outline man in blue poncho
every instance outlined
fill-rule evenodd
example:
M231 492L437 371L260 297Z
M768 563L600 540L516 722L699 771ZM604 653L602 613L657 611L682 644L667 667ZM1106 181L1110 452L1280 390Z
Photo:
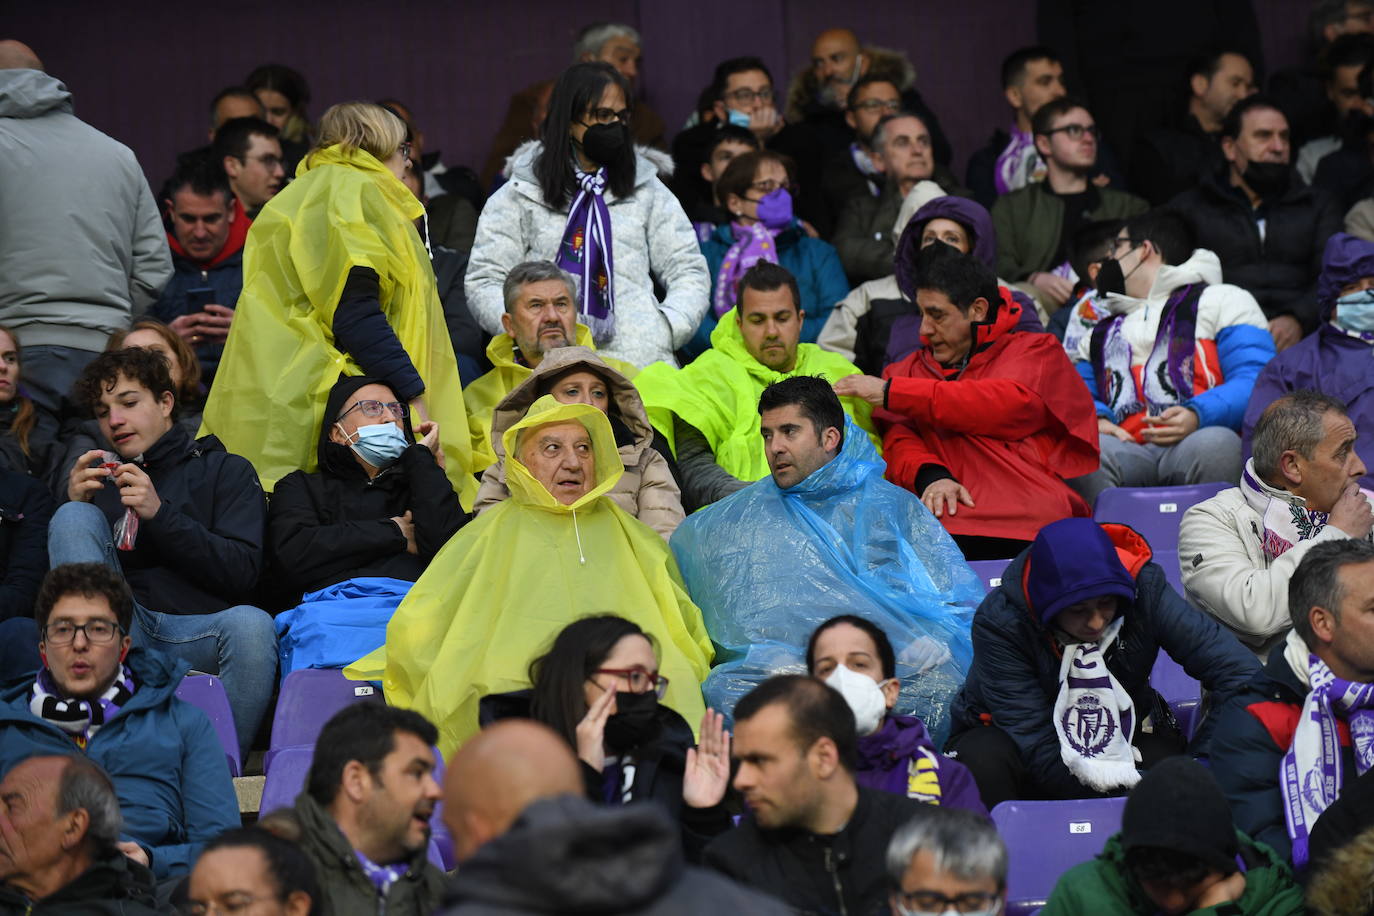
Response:
M824 379L797 375L767 386L760 399L761 430L771 475L686 519L670 541L690 593L703 612L719 661L703 687L711 708L730 710L737 698L774 673L805 671L804 650L813 629L837 614L855 614L880 626L896 649L905 705L926 721L939 742L946 730L946 704L963 680L971 655L970 622L984 591L948 534L912 494L883 480L883 465L866 437L846 416L830 385Z

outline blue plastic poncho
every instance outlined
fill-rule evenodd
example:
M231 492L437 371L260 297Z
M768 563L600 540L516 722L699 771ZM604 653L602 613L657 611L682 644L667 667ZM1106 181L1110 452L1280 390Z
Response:
M274 620L278 641L280 678L284 679L291 671L304 668L342 669L385 643L387 626L393 614L412 587L414 582L385 577L359 577L346 580L304 595L299 605L277 616Z
M883 466L863 432L847 420L844 447L835 459L792 488L780 489L770 476L687 518L670 541L692 599L700 607L717 653L717 663L702 688L711 707L728 713L739 697L773 674L805 672L805 648L815 626L834 616L853 613L880 625L896 649L903 688L897 711L920 715L940 744L948 728L947 705L962 683L972 656L969 624L985 590L944 528L912 493L883 480Z

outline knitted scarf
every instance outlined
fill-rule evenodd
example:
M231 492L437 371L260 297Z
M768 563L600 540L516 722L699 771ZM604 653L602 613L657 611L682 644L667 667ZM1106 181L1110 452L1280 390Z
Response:
M360 851L354 849L355 854L366 876L374 886L379 897L385 898L391 886L409 872L409 866L405 863L394 865L379 865L373 862Z
M614 336L614 308L612 222L605 199L606 173L604 168L592 174L576 170L579 191L571 206L556 260L557 264L577 277L580 321L589 327L598 346L608 344Z
M1104 660L1105 653L1118 635L1125 618L1119 615L1107 628L1098 643L1073 643L1066 645L1061 663L1060 686L1054 709L1054 720L1058 734L1062 759L1072 775L1087 787L1100 791L1133 787L1139 780L1132 738L1135 726L1133 701L1108 669Z
M121 665L120 672L111 685L102 695L94 700L82 699L62 699L47 667L41 668L31 689L29 707L32 714L55 725L67 733L80 748L84 749L98 730L117 714L129 700L137 688L132 674L127 666Z
M1271 562L1300 542L1316 537L1325 527L1329 518L1329 513L1306 509L1302 500L1296 497L1286 498L1271 491L1258 480L1251 457L1245 464L1240 483L1240 490L1248 506L1262 517L1262 548L1267 560Z
M1022 132L1014 124L1010 132L1011 138L1007 147L1000 153L995 162L994 179L998 194L1006 194L1042 180L1046 172L1046 166L1037 151L1031 134Z
M1098 399L1112 410L1117 423L1145 409L1156 415L1168 407L1184 403L1194 392L1194 355L1196 348L1196 324L1198 304L1205 284L1190 284L1175 291L1164 305L1153 346L1142 371L1141 384L1137 386L1132 372L1133 350L1122 329L1127 315L1118 315L1098 322L1091 332L1090 358L1098 389Z
M735 241L724 256L718 273L713 296L714 315L718 318L735 307L738 283L746 272L759 261L778 263L775 238L778 234L757 221L747 226L737 222L730 224Z

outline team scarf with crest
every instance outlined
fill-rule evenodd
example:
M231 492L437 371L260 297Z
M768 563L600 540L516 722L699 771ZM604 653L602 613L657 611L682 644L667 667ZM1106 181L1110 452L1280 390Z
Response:
M594 173L575 171L579 189L570 209L556 263L577 278L580 321L589 328L598 347L606 345L614 336L613 252L611 218L605 199L607 171L603 168Z
M1117 638L1125 617L1119 614L1097 643L1070 643L1065 646L1060 669L1060 688L1054 708L1054 721L1058 736L1062 759L1071 774L1087 787L1100 791L1133 787L1140 777L1136 768L1137 754L1131 743L1136 722L1133 701L1105 665L1104 654Z

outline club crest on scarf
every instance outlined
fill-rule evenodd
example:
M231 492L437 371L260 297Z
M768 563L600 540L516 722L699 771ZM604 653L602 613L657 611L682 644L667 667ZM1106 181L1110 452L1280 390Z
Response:
M611 216L605 200L606 174L603 168L593 174L577 172L578 192L571 206L556 260L558 265L576 278L579 320L590 329L597 346L607 345L614 338L613 250Z
M1081 696L1064 712L1061 723L1063 733L1077 752L1086 757L1095 757L1107 748L1116 732L1117 727L1113 716L1108 714L1097 697L1089 694Z
M1123 331L1127 315L1116 315L1102 320L1091 330L1090 359L1101 399L1112 411L1117 423L1145 409L1156 415L1169 407L1184 403L1191 397L1195 373L1196 321L1198 303L1206 285L1190 284L1175 292L1164 306L1153 346L1141 373L1141 390L1137 391L1132 372L1133 350Z

